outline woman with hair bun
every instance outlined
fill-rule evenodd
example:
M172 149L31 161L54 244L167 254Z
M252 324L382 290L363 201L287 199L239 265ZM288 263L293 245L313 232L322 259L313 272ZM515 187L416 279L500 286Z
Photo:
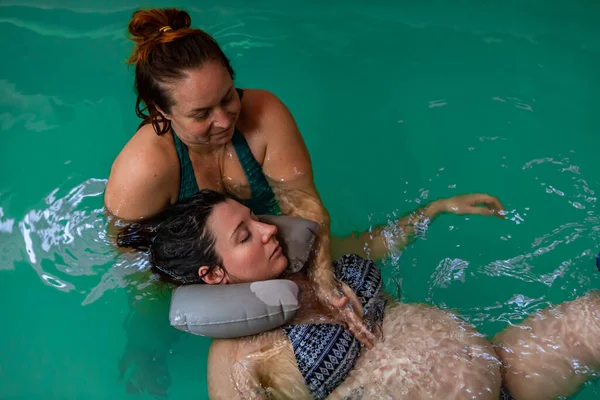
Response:
M201 29L192 28L190 15L182 10L170 8L136 10L127 28L135 45L128 62L135 67L136 113L142 120L137 131L118 155L112 166L105 193L105 207L110 217L128 223L153 217L177 201L198 193L199 189L210 189L237 197L256 214L283 214L297 216L316 221L322 224L316 248L316 261L311 272L311 280L322 303L342 314L351 331L366 345L370 347L373 336L351 308L346 297L336 289L330 253L330 219L315 186L309 152L290 111L275 95L265 90L236 88L234 81L234 73L229 60L214 39Z

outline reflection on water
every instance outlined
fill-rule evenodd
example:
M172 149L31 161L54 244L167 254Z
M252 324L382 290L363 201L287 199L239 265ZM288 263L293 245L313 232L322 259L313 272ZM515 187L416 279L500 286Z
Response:
M19 92L16 85L5 80L0 80L0 106L2 110L0 114L0 131L11 131L17 129L25 129L26 131L41 132L57 128L59 123L58 118L68 108L58 98L45 96L40 94L27 94Z
M12 233L15 220L13 219L8 218L4 220L3 221L4 213L2 207L0 207L0 233L5 233L10 234Z
M5 218L3 208L0 206L0 270L14 269L12 263L18 253L18 242L16 239L15 235L12 235L15 223L15 219L11 218Z

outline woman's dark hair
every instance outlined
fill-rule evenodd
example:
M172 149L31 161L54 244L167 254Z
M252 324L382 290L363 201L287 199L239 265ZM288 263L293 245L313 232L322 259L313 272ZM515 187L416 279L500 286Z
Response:
M229 197L223 194L205 188L195 195L180 201L163 212L148 222L129 225L119 232L117 238L117 243L119 247L131 248L143 251L149 251L152 269L168 282L176 284L187 284L204 283L198 273L199 266L209 266L207 274L215 268L222 265L222 260L214 249L215 239L213 235L207 227L207 221L216 205L225 202Z
M136 44L127 63L135 65L135 89L137 94L136 107L136 115L144 120L142 124L151 123L159 136L171 130L170 122L164 118L157 109L157 106L168 113L175 102L162 84L174 81L183 77L186 70L197 68L207 61L218 61L227 69L232 79L236 77L229 61L215 40L207 33L202 30L190 28L191 19L188 13L182 10L171 8L160 9L156 8L145 10L138 10L134 12L128 27L131 38Z

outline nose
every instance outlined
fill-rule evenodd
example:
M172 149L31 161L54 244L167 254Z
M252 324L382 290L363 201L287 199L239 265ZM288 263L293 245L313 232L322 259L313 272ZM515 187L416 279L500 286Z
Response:
M260 222L257 222L261 234L262 242L264 243L268 243L276 235L277 231L277 227L274 225L272 225Z
M223 107L219 107L213 110L213 125L221 130L225 130L229 129L232 123L232 118Z

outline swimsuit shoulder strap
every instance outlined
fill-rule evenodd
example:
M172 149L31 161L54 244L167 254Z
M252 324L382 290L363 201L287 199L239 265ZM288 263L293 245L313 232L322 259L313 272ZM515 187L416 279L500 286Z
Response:
M180 167L180 182L178 200L180 200L191 196L199 192L199 188L197 184L190 157L189 156L188 150L184 143L180 140L173 129L172 131L176 149L178 156Z
M232 143L250 186L251 194L251 198L245 202L248 207L252 209L254 213L258 215L263 214L271 214L278 215L280 212L278 204L274 194L262 170L262 167L255 158L243 134L236 128L232 139Z

